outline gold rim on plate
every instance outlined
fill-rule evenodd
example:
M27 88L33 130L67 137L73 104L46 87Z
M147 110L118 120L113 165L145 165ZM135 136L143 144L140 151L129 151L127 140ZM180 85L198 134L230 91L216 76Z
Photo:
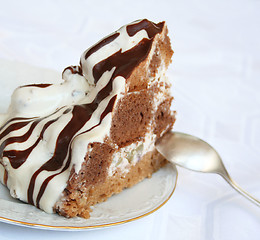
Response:
M131 222L140 219L149 215L153 213L165 205L172 196L175 191L177 185L178 173L178 172L175 166L174 165L174 170L176 175L175 178L175 183L173 188L171 192L167 198L158 206L155 208L147 212L136 217L131 218L124 220L110 223L93 225L85 226L78 226L80 227L74 226L55 226L43 224L33 223L27 222L11 219L4 217L0 217L0 221L4 223L7 223L22 226L29 227L33 227L41 229L50 230L78 230L91 229L95 229L109 227L123 224Z

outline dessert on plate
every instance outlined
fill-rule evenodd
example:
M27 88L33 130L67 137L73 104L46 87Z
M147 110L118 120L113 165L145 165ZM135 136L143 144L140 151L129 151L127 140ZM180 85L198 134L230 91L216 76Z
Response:
M9 188L11 196L33 205L49 213L55 212L66 217L80 216L85 218L89 218L92 206L107 199L112 195L136 184L166 164L166 160L157 152L154 146L155 141L172 128L175 118L175 112L171 110L172 97L170 93L170 84L165 73L171 61L172 51L165 22L155 23L143 19L131 23L122 27L85 51L81 56L79 65L67 67L62 74L63 82L59 84L32 84L19 87L13 93L10 106L7 113L0 115L0 181Z

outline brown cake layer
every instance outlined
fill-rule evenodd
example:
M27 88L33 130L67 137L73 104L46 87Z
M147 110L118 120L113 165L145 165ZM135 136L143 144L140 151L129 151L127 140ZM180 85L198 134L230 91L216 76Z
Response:
M147 89L150 82L150 79L155 77L156 74L159 70L159 68L163 63L166 70L171 62L171 58L173 54L173 52L168 34L168 29L163 21L163 26L161 34L158 34L154 37L150 52L146 59L140 63L138 67L135 68L130 76L127 80L128 90L129 92L136 91L143 89Z

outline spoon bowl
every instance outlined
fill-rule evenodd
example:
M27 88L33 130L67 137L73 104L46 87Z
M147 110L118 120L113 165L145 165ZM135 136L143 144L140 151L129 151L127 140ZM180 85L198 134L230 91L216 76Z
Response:
M220 175L236 190L245 197L251 201L258 206L260 206L260 201L253 197L236 184L231 178L224 165L221 158L214 148L206 142L201 139L191 135L179 132L168 132L161 138L156 142L156 149L169 161L175 164L190 170L206 173L216 173Z

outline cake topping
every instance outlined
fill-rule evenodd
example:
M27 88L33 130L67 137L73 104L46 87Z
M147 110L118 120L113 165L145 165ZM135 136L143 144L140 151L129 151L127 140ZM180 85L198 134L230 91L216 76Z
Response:
M155 35L156 34L161 32L164 24L164 22L159 22L161 23L156 24L147 20L148 19L143 19L145 20L139 21L137 22L126 26L127 32L130 37L134 36L136 33L144 29L147 33L149 38L153 38Z
M154 36L162 31L164 23L154 24L146 20L141 20L123 27L84 52L81 57L80 66L72 66L65 69L62 75L64 81L60 84L35 84L23 86L16 89L13 95L10 107L7 114L3 115L0 120L4 123L0 130L0 175L2 183L8 186L12 196L41 208L47 212L52 212L55 203L66 186L69 177L72 170L77 173L80 169L87 150L88 143L95 141L102 142L109 133L111 121L111 113L121 94L125 92L127 78L138 64L148 55Z

